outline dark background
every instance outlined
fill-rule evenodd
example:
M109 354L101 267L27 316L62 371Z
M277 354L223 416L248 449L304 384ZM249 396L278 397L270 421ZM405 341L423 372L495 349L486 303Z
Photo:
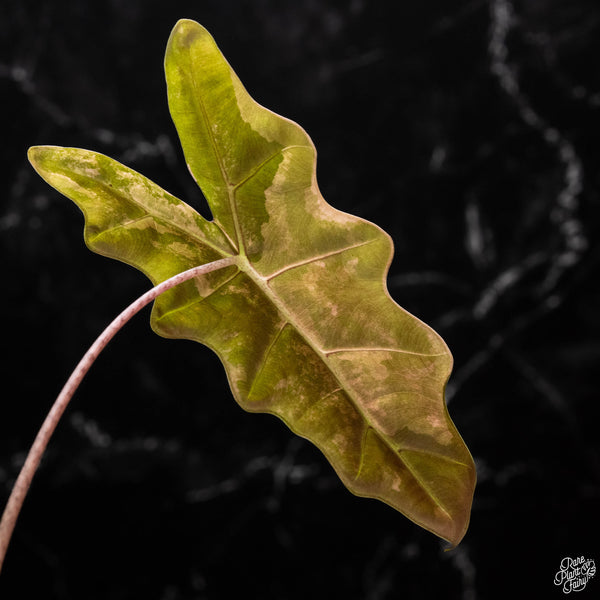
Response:
M27 164L26 149L33 144L74 145L101 151L133 167L207 214L201 196L187 174L167 107L162 64L167 37L178 18L194 18L209 29L251 94L262 104L302 124L319 150L318 176L322 193L332 205L380 224L394 239L396 253L388 281L397 302L439 330L453 351L456 366L448 390L449 410L479 466L470 530L458 548L445 553L441 542L380 502L355 497L345 490L321 454L272 416L243 413L231 397L221 364L210 351L192 342L163 340L150 332L147 309L126 327L94 366L57 431L22 513L0 580L0 598L195 600L247 599L474 599L563 597L552 581L563 556L582 556L600 561L600 477L597 380L600 363L600 6L596 0L427 0L423 2L348 0L58 1L3 0L0 9L0 234L2 339L0 422L0 499L4 502L24 456L55 395L85 350L110 319L149 286L143 275L125 265L91 254L82 243L82 217L74 205L49 188ZM600 575L578 597L598 597Z

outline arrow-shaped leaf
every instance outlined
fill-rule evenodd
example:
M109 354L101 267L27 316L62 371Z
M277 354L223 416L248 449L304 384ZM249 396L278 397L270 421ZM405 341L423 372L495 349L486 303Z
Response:
M168 44L165 63L169 103L190 171L208 199L214 220L209 221L141 175L101 154L72 148L36 147L30 150L30 162L51 185L77 203L86 216L85 241L92 250L135 266L156 283L190 267L228 256L236 257L234 265L184 283L156 299L151 324L161 336L194 339L212 348L224 363L234 397L245 410L273 413L283 419L293 431L318 445L348 488L356 494L382 499L422 526L456 545L467 530L475 478L473 460L449 417L442 394L453 363L446 345L434 331L399 307L388 294L385 282L392 255L392 240L375 225L332 208L320 195L315 176L316 151L308 135L296 124L261 107L248 94L206 30L193 21L182 20L175 26Z

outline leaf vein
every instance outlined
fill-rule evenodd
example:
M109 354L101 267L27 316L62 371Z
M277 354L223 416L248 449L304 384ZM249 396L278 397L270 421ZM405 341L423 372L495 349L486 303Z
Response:
M151 219L155 218L150 214L146 214L146 215L120 223L112 227L103 230L99 232L94 236L90 238L90 242L94 243L104 236L120 229L128 229L130 225L134 225L147 219Z
M280 338L284 330L290 323L285 320L282 325L273 339L266 349L261 360L260 366L253 378L248 395L249 399L252 395L257 383L261 376L265 368L269 354L270 354Z
M432 492L431 486L427 485L419 475L417 470L412 467L402 456L402 450L398 454L399 458L405 466L413 478L417 481L419 485L433 501L438 508L443 512L450 521L453 521L452 517L441 501L433 491ZM435 453L436 458L439 456Z
M156 318L156 322L159 322L164 319L176 313L187 309L195 305L202 303L213 295L218 292L232 281L241 273L240 269L230 277L221 283L208 294L207 296L195 298L193 301L175 308L162 314L161 316Z
M360 459L359 465L355 479L356 481L360 478L363 467L365 463L366 457L366 450L367 438L369 431L373 429L368 423L368 420L361 440L361 444Z
M350 250L365 246L374 242L378 239L376 237L371 239L330 251L326 253L308 258L307 259L290 264L268 275L260 276L264 281L269 282L276 277L290 270L304 266L308 264L334 256Z
M292 145L286 146L278 150L261 162L247 175L241 179L238 183L234 184L230 184L234 191L236 191L241 187L252 179L256 175L260 172L262 168L275 158L282 154L286 151L295 148L306 148L310 149L310 146L298 145Z
M323 351L324 355L328 357L334 354L343 353L362 352L360 351L387 352L398 353L426 357L433 357L446 356L447 352L437 353L424 353L402 349L386 347L344 347L342 348L337 348Z
M192 84L194 91L193 96L194 102L198 107L204 121L210 142L218 164L222 179L227 190L228 201L230 210L234 223L236 239L231 241L236 251L241 254L240 227L234 205L233 195L230 190L230 183L227 171L226 171L223 158L216 142L216 138L212 132L211 123L203 101L202 96L196 77L196 70L190 69ZM190 64L193 64L190 47L188 50L188 57Z

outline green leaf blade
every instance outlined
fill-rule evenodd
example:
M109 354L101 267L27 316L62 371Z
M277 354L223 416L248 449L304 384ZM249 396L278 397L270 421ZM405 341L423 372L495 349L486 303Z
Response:
M32 163L48 182L75 201L86 215L86 241L91 249L134 265L156 282L192 266L226 256L237 256L237 265L193 280L156 299L151 321L154 331L166 337L193 339L212 348L223 362L235 400L248 411L272 413L322 450L346 486L357 495L378 498L455 546L467 530L476 471L470 454L451 420L444 401L444 389L452 367L452 356L442 339L430 328L398 306L387 292L386 279L393 252L391 238L376 225L334 209L321 197L316 180L316 152L310 138L298 125L263 108L249 96L207 31L192 21L179 21L169 39L165 61L170 108L190 171L206 196L215 221L210 222L138 174L100 155L69 149L32 150Z

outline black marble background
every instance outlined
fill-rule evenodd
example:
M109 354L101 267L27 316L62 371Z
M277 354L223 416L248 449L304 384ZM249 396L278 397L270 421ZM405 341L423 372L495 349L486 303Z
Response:
M54 397L83 352L108 322L149 285L138 271L88 252L82 241L82 218L75 206L48 187L29 167L25 152L31 144L74 145L101 151L133 167L207 214L200 194L187 174L167 107L162 64L167 37L178 18L194 18L209 29L251 93L262 104L302 124L319 150L318 175L324 197L334 206L376 222L390 233L397 248L389 279L390 292L400 304L436 328L454 351L455 369L448 390L449 411L476 459L479 479L469 531L458 549L445 553L440 541L382 503L355 497L345 490L319 452L291 434L276 417L243 413L231 397L221 365L211 352L194 342L161 340L148 327L148 309L127 326L97 362L59 427L23 511L0 580L0 598L196 600L246 599L474 599L563 597L552 581L562 557L583 555L600 562L600 477L597 380L600 369L600 6L596 0L428 0L424 2L348 0L60 1L4 0L0 6L0 229L2 341L0 423L0 497L4 503L25 453ZM600 575L578 597L598 597Z

